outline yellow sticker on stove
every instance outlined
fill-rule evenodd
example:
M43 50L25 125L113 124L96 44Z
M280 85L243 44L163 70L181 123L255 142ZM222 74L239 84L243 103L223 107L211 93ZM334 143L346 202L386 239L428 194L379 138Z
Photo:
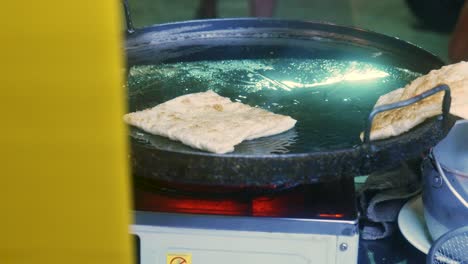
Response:
M170 253L166 254L166 264L190 264L192 263L191 259L192 255L188 253Z

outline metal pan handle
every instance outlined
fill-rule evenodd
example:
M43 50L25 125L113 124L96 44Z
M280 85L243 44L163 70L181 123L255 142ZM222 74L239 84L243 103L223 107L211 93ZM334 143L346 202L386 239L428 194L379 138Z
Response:
M129 34L133 33L135 30L134 25L133 27L133 22L131 18L130 9L128 2L128 0L123 0L123 4L125 17L126 22L127 32Z
M450 112L451 95L449 85L442 84L435 87L409 99L402 101L377 107L372 110L368 118L367 124L366 128L364 132L364 143L369 145L370 141L370 136L372 125L373 120L375 116L379 113L407 106L413 104L422 100L439 92L444 91L444 95L442 105L442 116L445 126L447 126L449 110Z

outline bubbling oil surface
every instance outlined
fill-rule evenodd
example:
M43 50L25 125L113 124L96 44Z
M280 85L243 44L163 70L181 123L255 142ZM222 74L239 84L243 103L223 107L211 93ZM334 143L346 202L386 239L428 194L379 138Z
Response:
M279 135L243 142L237 146L232 154L251 155L283 154L288 153L303 153L334 150L353 147L361 144L359 135L364 129L366 120L378 98L388 92L404 86L420 75L405 69L356 61L313 59L260 59L258 60L231 60L184 62L168 64L135 66L130 69L128 80L129 110L134 111L152 107L181 95L212 90L235 101L262 108L275 113L288 115L298 121L294 129ZM198 151L177 142L159 136L150 135L132 127L130 136L158 148L173 151Z

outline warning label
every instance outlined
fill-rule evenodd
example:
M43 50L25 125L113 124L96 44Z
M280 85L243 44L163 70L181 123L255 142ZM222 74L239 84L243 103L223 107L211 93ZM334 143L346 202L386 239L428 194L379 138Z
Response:
M183 253L170 253L166 254L166 260L167 258L166 264L191 264L191 254Z

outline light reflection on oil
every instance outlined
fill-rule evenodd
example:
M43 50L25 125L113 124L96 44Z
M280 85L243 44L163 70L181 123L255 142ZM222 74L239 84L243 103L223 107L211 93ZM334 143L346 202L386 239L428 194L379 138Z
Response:
M283 84L287 86L288 90L292 88L308 88L327 85L334 84L347 81L360 81L377 79L382 78L389 76L389 73L379 70L370 68L366 69L355 69L355 67L351 67L349 70L342 74L335 75L328 78L323 81L312 83L300 83L293 81L288 80L280 81Z

